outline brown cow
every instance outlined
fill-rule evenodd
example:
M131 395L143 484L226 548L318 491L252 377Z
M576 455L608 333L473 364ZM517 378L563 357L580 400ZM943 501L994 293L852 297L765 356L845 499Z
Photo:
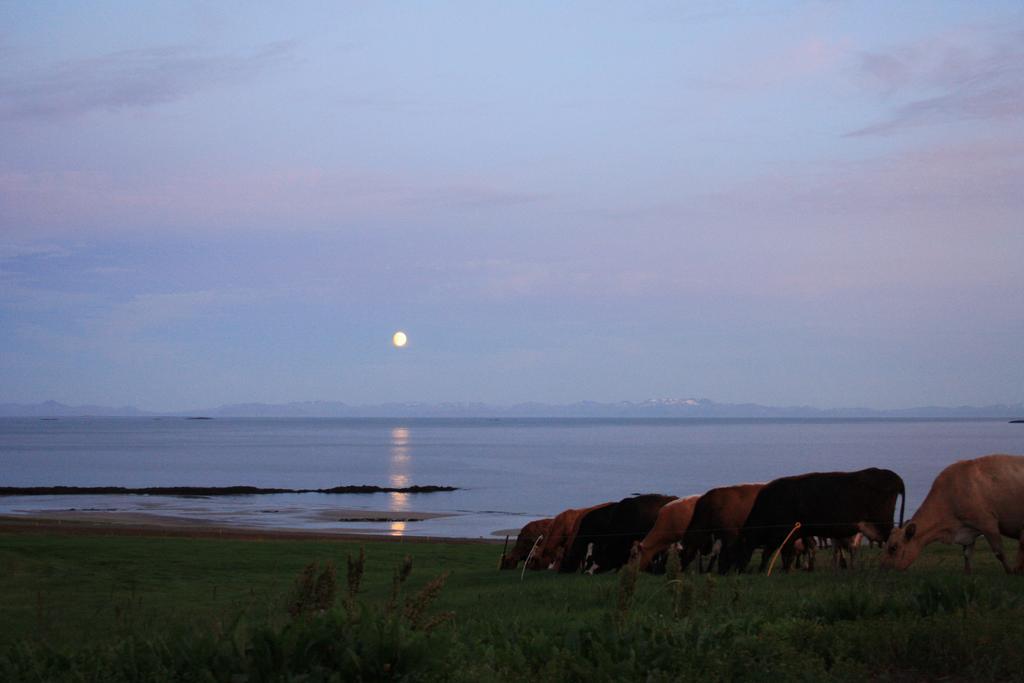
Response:
M894 529L889 536L881 563L884 568L906 569L912 564L925 546L936 541L962 545L966 572L971 573L971 557L977 537L984 536L1007 573L1024 571L1024 456L996 454L957 462L947 467L936 477L924 502L905 527ZM1002 535L1014 538L1019 544L1016 565L1012 570L1003 553Z
M726 573L733 564L733 548L757 496L765 484L756 483L721 487L709 490L697 501L689 527L683 538L683 552L681 563L684 570L698 553L709 556L716 541L722 542L718 557L719 573ZM710 572L712 560L706 569Z
M695 495L678 499L667 504L659 510L654 526L638 545L639 566L641 570L647 569L653 559L671 545L682 540L685 533L689 526L697 502L700 496Z
M551 568L558 569L565 554L571 546L577 533L580 521L587 512L613 504L611 501L587 508L569 509L560 513L553 518L546 537L537 549L527 568Z
M515 569L519 562L526 559L536 543L538 538L547 534L553 520L549 518L532 521L523 526L517 537L515 545L510 553L502 555L500 562L500 569Z

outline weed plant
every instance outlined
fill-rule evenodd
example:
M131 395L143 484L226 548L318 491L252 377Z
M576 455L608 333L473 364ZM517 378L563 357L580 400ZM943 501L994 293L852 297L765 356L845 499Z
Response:
M130 681L153 680L256 681L402 680L453 681L767 680L1014 680L1024 669L1024 576L1005 576L993 561L980 561L976 575L963 576L954 549L931 548L908 573L879 573L867 552L854 571L716 577L682 572L670 555L664 576L650 576L629 566L617 573L589 576L494 571L495 546L366 542L367 553L354 544L278 541L263 543L175 539L0 536L0 681ZM343 584L334 567L347 568Z

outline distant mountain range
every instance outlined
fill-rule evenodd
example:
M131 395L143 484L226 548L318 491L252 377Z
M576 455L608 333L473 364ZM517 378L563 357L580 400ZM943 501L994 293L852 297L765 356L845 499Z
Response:
M859 407L822 409L806 406L767 406L751 403L718 403L708 399L668 399L606 403L587 401L568 404L522 403L511 405L496 405L480 403L388 403L373 405L354 405L330 401L311 401L280 404L246 403L224 405L214 408L172 412L148 412L130 406L118 407L88 405L71 406L52 401L35 404L0 404L0 417L66 417L85 416L108 417L350 417L511 417L693 418L1024 418L1024 404L950 407L933 406L884 410Z

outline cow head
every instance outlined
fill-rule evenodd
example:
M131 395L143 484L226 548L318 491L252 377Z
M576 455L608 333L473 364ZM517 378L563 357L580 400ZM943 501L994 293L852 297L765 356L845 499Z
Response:
M912 521L902 528L894 528L890 534L885 544L881 565L882 569L892 569L903 570L910 566L921 552L923 545L915 522Z

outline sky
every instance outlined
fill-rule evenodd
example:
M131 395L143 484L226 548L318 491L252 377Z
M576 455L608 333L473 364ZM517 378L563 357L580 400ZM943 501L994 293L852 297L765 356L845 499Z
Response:
M172 410L253 401L336 400L365 405L393 401L575 402L684 397L781 405L900 407L1021 402L1024 395L1024 11L1019 2L630 2L325 2L321 3L51 2L0 2L0 402L58 401ZM409 334L405 349L390 344L399 329Z

